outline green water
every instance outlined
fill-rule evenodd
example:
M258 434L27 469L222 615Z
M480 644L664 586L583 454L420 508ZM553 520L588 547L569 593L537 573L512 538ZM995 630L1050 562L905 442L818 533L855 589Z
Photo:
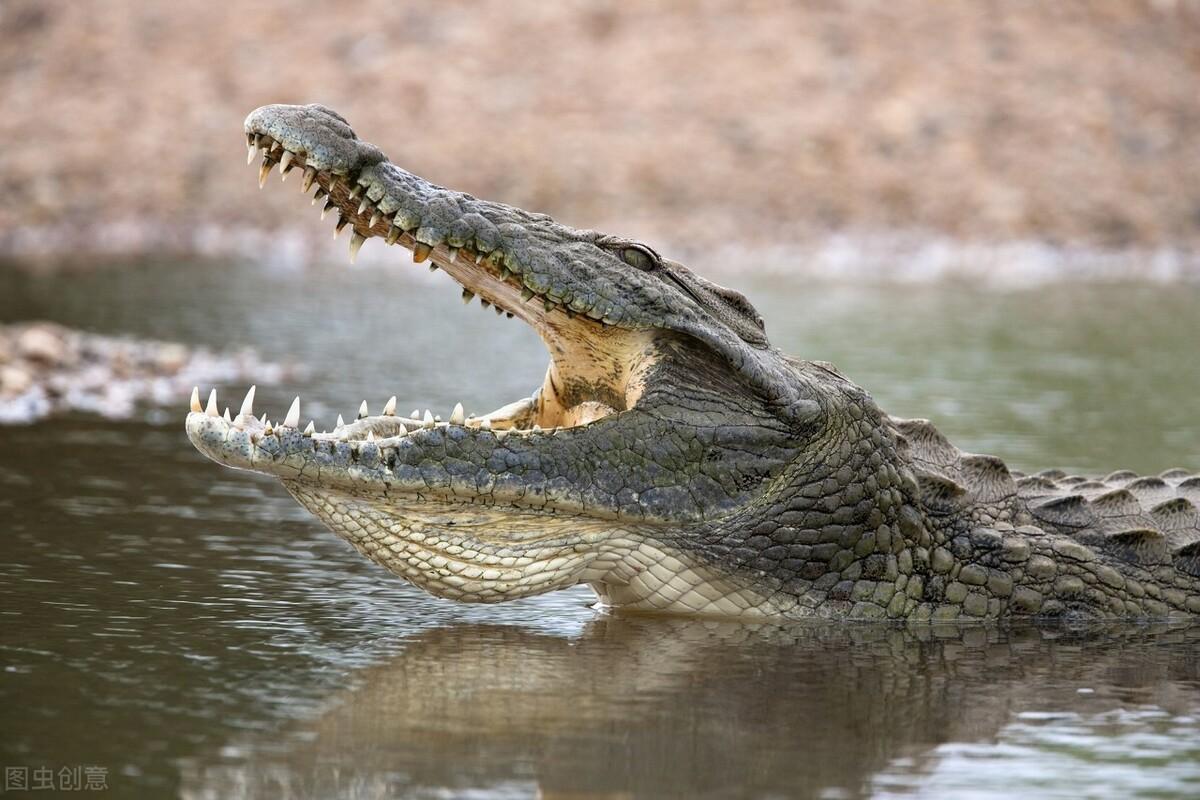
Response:
M1200 630L1110 626L1094 630L763 626L604 616L581 589L495 607L462 606L429 598L362 559L318 525L268 479L218 468L193 451L182 431L186 397L173 409L150 409L130 423L75 416L0 431L0 764L18 767L102 766L111 796L266 797L390 796L885 797L1192 797L1200 795ZM834 361L896 415L932 417L963 448L1002 455L1015 468L1063 467L1077 471L1200 469L1200 287L1058 287L1004 295L964 288L841 288L762 280L739 283L763 311L773 343L797 354ZM294 386L259 386L257 407L279 417L297 391L319 426L397 393L401 405L447 413L456 400L479 412L526 394L539 383L546 359L538 339L520 323L462 306L448 279L412 268L271 270L264 267L160 264L77 274L0 273L0 321L47 317L83 328L258 350L312 367ZM220 386L221 400L236 407L246 387Z

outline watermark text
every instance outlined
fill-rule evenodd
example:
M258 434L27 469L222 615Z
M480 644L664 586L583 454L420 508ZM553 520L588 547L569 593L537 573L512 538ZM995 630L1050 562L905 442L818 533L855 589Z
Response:
M4 766L3 791L37 791L41 790L64 791L103 791L108 789L108 767L81 764L58 767L44 766Z

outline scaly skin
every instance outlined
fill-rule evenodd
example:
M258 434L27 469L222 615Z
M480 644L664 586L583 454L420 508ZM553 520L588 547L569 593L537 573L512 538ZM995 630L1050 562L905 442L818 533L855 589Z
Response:
M342 118L321 106L268 106L252 112L245 123L251 158L262 152L264 178L275 165L296 172L352 228L351 255L372 235L403 246L460 282L468 302L475 296L536 328L552 358L542 386L530 397L467 421L458 409L447 423L394 416L394 405L325 434L299 431L296 407L281 427L255 421L251 408L229 422L194 397L187 433L199 450L220 463L276 476L297 499L365 555L437 596L491 603L586 583L610 606L735 616L940 619L1030 616L1159 617L1200 613L1200 478L1176 469L1150 479L1117 472L1098 482L1049 471L1029 478L1009 471L996 457L963 454L924 420L894 420L830 364L793 359L770 346L757 313L741 295L711 284L638 242L560 226L549 218L438 187L393 165L373 146L360 141Z

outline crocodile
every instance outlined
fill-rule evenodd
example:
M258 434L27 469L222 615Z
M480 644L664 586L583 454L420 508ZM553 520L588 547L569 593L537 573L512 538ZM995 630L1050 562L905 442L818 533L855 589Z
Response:
M350 234L351 259L369 237L397 246L461 284L463 296L529 324L544 342L551 361L540 386L530 395L478 417L397 414L394 396L373 416L364 401L355 420L323 433L300 425L298 397L281 425L254 414L252 388L236 417L218 413L215 389L204 405L195 389L185 427L194 446L220 464L276 476L291 495L363 555L436 596L470 602L497 602L587 584L606 608L769 619L991 620L1013 618L1160 618L1200 614L1200 476L1178 468L1144 478L1124 470L1092 478L1053 470L1025 475L994 456L961 452L929 420L892 418L831 363L796 359L771 346L762 319L745 296L708 281L640 241L562 225L548 217L444 188L399 168L327 106L269 105L253 111L244 123L249 162L260 158L260 187L275 167L298 181Z

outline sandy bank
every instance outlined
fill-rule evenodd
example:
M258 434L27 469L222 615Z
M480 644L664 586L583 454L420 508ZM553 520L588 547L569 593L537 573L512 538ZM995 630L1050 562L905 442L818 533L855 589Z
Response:
M1194 253L1200 233L1200 3L1122 0L1100 3L859 3L509 2L406 4L380 0L346 7L267 0L182 6L123 1L13 0L0 9L0 138L0 253L23 258L115 250L199 252L248 225L281 232L298 224L296 190L259 192L244 163L240 121L262 103L320 101L336 107L401 165L448 186L553 215L570 224L643 237L686 252L738 246L825 249L827 242L927 233L929 243L1035 243L1105 252Z

